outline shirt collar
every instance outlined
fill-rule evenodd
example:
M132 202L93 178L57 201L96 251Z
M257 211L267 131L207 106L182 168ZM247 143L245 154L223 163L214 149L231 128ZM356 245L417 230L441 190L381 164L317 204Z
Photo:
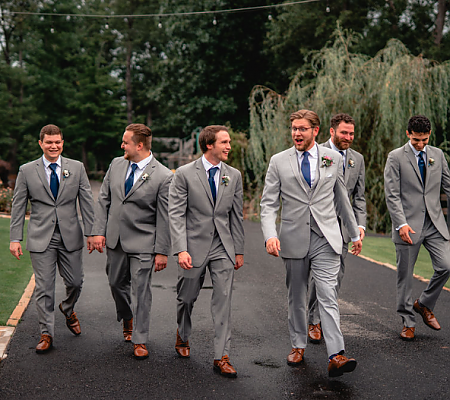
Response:
M149 163L151 162L152 158L152 153L150 153L150 155L142 160L134 164L137 164L139 170L144 170ZM134 163L130 163L131 166Z
M212 167L218 167L220 171L221 167L221 161L216 165L211 164L205 157L206 156L202 155L202 162L205 169L205 171L209 171Z
M308 152L312 158L318 158L318 152L317 143L314 143L314 145L310 150L309 148ZM300 157L303 155L304 151L298 151L296 148L297 156Z
M408 142L408 143L410 147L414 153L416 157L418 156L420 152L415 149L411 143L411 141ZM422 151L426 154L427 152L427 144Z
M345 157L346 155L347 150L341 150L337 148L331 139L330 137L329 141L331 148L332 149L340 153L343 152L344 154Z
M52 164L52 162L50 162L50 161L46 159L45 155L42 156L44 164L44 165L47 169L51 163ZM61 157L60 155L55 163L60 167L61 167Z

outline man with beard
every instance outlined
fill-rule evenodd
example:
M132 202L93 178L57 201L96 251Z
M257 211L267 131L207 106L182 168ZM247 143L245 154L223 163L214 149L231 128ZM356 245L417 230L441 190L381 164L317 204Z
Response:
M340 153L343 158L343 165L344 181L360 233L361 240L365 237L366 214L365 185L365 167L363 155L350 148L354 139L355 121L349 114L341 113L331 117L330 128L330 139L321 145L325 147L330 148ZM309 305L309 319L308 336L311 343L320 343L322 338L319 309L317 299L315 281L311 278L310 282L308 303ZM336 289L338 292L344 275L345 267L344 262L348 252L348 244L350 240L350 236L344 226L340 223L341 231L343 239L343 247L341 257L341 265L338 276Z
M340 154L315 143L315 138L319 132L320 122L318 115L311 110L300 110L290 115L293 147L275 155L271 158L266 177L261 203L261 223L267 251L270 255L282 257L286 270L286 281L288 292L288 320L292 349L287 358L288 365L297 367L302 361L308 338L308 331L306 301L309 276L312 275L315 281L320 313L324 330L324 336L328 354L328 372L330 377L339 376L356 368L356 360L343 355L345 350L343 336L340 329L340 319L336 288L343 242L337 217L338 215L350 234L353 244L352 253L356 255L360 253L362 245L358 228L343 180L343 160ZM280 205L282 208L280 233L277 233L276 225Z

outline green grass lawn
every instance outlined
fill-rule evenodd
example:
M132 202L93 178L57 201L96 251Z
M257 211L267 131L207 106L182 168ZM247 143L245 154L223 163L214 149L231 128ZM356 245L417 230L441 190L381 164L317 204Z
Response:
M366 236L363 241L363 248L361 254L374 260L381 262L388 263L396 267L396 259L395 246L390 237L390 236L383 237L377 236ZM433 273L430 256L424 247L422 246L415 266L414 273L428 279L430 279ZM450 281L446 283L446 287L450 288Z
M31 265L31 261L28 252L24 250L24 254L19 261L9 253L9 227L10 219L6 218L0 218L0 326L4 326L18 303L33 273Z

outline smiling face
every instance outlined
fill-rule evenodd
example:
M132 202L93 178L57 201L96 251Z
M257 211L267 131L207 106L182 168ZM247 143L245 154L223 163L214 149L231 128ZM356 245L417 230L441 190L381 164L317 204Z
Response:
M411 131L413 132L406 131L406 133L413 147L418 151L423 151L424 148L428 143L431 133L431 132L432 131L420 133L422 132L417 132Z
M141 142L137 144L133 141L133 137L134 133L130 131L125 131L123 135L121 147L124 151L124 158L127 160L135 162L139 162L140 160L139 154L139 150L142 149L143 145Z
M299 151L306 151L310 150L313 146L315 142L315 138L319 131L319 127L312 127L310 122L307 119L304 118L300 119L294 119L291 124L291 133L295 148Z
M354 139L354 125L346 122L341 122L336 129L330 128L330 132L332 141L336 147L340 150L347 150L351 145Z
M45 134L43 140L39 140L39 144L43 152L46 159L51 162L56 162L63 150L63 146L64 142L59 134L53 135L49 135Z
M212 144L207 144L207 152L204 153L205 157L211 164L216 165L221 161L225 162L228 158L228 155L231 149L231 140L228 132L222 130L216 133L216 141Z

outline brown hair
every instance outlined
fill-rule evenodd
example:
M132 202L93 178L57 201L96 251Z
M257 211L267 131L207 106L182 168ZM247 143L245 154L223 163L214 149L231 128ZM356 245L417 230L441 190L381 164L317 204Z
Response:
M290 122L292 123L294 120L299 119L307 119L313 128L321 126L320 125L320 120L318 114L313 111L303 109L295 112L290 115Z
M131 124L127 126L125 130L133 133L132 139L135 144L143 143L144 149L151 150L152 133L150 128L143 124L135 123L136 124Z
M45 135L60 135L61 139L62 140L63 140L63 136L62 132L58 126L51 124L50 124L43 127L40 132L40 141L42 142L44 139Z
M208 150L207 145L211 145L215 143L216 141L216 134L221 131L225 131L228 132L228 128L224 126L220 125L211 125L206 127L204 127L199 136L199 144L202 151L204 154Z
M336 130L340 123L342 122L350 124L355 125L355 120L348 114L344 113L340 113L335 115L331 118L330 125L330 127Z

